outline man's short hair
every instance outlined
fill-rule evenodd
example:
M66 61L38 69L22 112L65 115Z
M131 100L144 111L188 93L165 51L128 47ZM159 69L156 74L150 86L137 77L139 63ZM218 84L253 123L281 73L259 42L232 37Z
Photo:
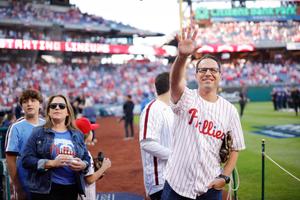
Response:
M36 90L32 89L28 89L24 91L23 91L19 99L19 102L21 106L23 102L30 99L36 99L41 103L43 102L43 98L41 94Z
M168 92L170 87L169 82L169 73L167 72L165 72L160 74L156 77L155 81L155 85L157 94L158 95Z
M196 73L198 69L198 66L202 60L207 59L211 59L215 61L215 63L216 61L220 72L221 72L221 64L220 60L216 57L212 55L208 54L205 54L204 56L200 58L201 59L197 62L196 67Z

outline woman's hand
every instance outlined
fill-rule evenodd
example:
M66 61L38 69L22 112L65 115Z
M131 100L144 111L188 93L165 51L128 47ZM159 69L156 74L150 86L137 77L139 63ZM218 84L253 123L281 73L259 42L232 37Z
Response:
M56 168L61 167L68 166L69 158L69 156L60 155L56 157L55 160L48 160L45 164L45 168L47 169L52 168Z
M86 167L86 163L81 160L81 159L76 157L69 161L69 165L68 165L71 170L76 171L81 171L85 169Z

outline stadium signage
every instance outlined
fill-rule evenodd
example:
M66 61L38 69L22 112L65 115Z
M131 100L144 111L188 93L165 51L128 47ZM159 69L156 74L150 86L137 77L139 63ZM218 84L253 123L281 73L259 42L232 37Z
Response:
M148 46L144 47L140 46L136 47L133 45L112 45L96 43L81 43L75 42L53 41L33 40L11 39L0 39L0 49L10 49L29 50L52 51L59 51L91 53L99 53L122 54L142 54L151 55L164 56L168 56L171 54L163 48L157 48Z
M252 132L254 133L271 137L276 138L289 138L300 137L300 124L288 124L284 125L278 125L270 126L256 127L254 128L259 128L259 130Z
M45 51L43 50L50 51L60 51L62 50L60 42L54 41L46 41L30 40L12 39L0 39L0 48L9 49L31 50L40 50Z
M232 103L236 103L239 102L240 98L239 96L239 92L238 91L230 92L226 92L224 91L220 93L220 97L221 96L227 100Z
M86 43L68 42L62 42L62 46L66 47L64 49L65 51L76 52L86 52L103 53L110 53L109 46L109 45L104 44L90 43Z
M287 43L286 46L287 50L300 50L300 43L299 42L297 43Z
M297 7L295 6L288 6L290 7L285 7L265 8L242 8L222 9L215 9L197 8L195 11L195 19L197 20L201 20L208 19L216 17L246 17L267 16L297 16Z
M247 52L254 51L255 49L254 45L248 44L244 44L240 45L204 45L200 47L197 51L199 53L223 53L228 52L226 53L235 52Z
M74 52L91 53L99 53L122 54L140 54L162 56L175 56L173 51L163 47L159 48L149 46L137 45L112 45L96 43L83 43L73 42L55 41L33 40L11 39L0 39L0 49L12 49L25 50L48 51ZM250 45L244 44L242 45L204 45L196 52L201 53L240 52L245 52L254 51L254 45L248 44Z

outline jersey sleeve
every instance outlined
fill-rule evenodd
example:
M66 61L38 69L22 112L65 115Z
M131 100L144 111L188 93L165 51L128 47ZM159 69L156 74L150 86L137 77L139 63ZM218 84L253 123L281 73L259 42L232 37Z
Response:
M88 154L89 152L90 162L91 163L89 167L88 166L88 170L87 174L83 175L86 176L84 177L89 176L94 174L94 162L91 154L90 153L89 151Z
M176 104L172 101L170 103L172 109L175 114L179 114L180 113L188 110L190 105L192 105L192 104L194 100L194 91L186 87L185 87L184 91L179 100Z
M163 146L156 141L145 139L147 140L142 140L140 143L142 149L147 152L153 156L154 156L162 160L168 160L170 153L171 155L171 150L168 148L164 146Z
M232 114L232 119L230 120L229 129L231 130L233 142L233 150L241 150L245 149L245 146L244 137L243 133L239 116L238 112L234 106L233 105Z
M143 111L141 115L140 122L140 137L139 139L140 141L148 139L153 140L159 140L159 134L162 127L162 115L160 111L156 109L156 107L155 102L151 102Z
M16 153L18 154L20 152L19 145L20 147L19 142L19 133L20 135L18 128L16 126L12 126L9 130L7 134L8 134L7 137L6 150L4 151L12 153Z

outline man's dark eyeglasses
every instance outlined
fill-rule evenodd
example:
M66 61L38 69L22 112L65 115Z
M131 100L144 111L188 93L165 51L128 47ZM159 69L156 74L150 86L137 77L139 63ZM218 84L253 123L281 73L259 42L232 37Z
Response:
M56 109L58 105L59 109L65 109L66 108L66 104L62 103L52 103L48 106L52 109Z
M220 72L219 68L198 68L197 71L197 73L201 73L205 74L208 70L213 74L218 74L216 73Z

